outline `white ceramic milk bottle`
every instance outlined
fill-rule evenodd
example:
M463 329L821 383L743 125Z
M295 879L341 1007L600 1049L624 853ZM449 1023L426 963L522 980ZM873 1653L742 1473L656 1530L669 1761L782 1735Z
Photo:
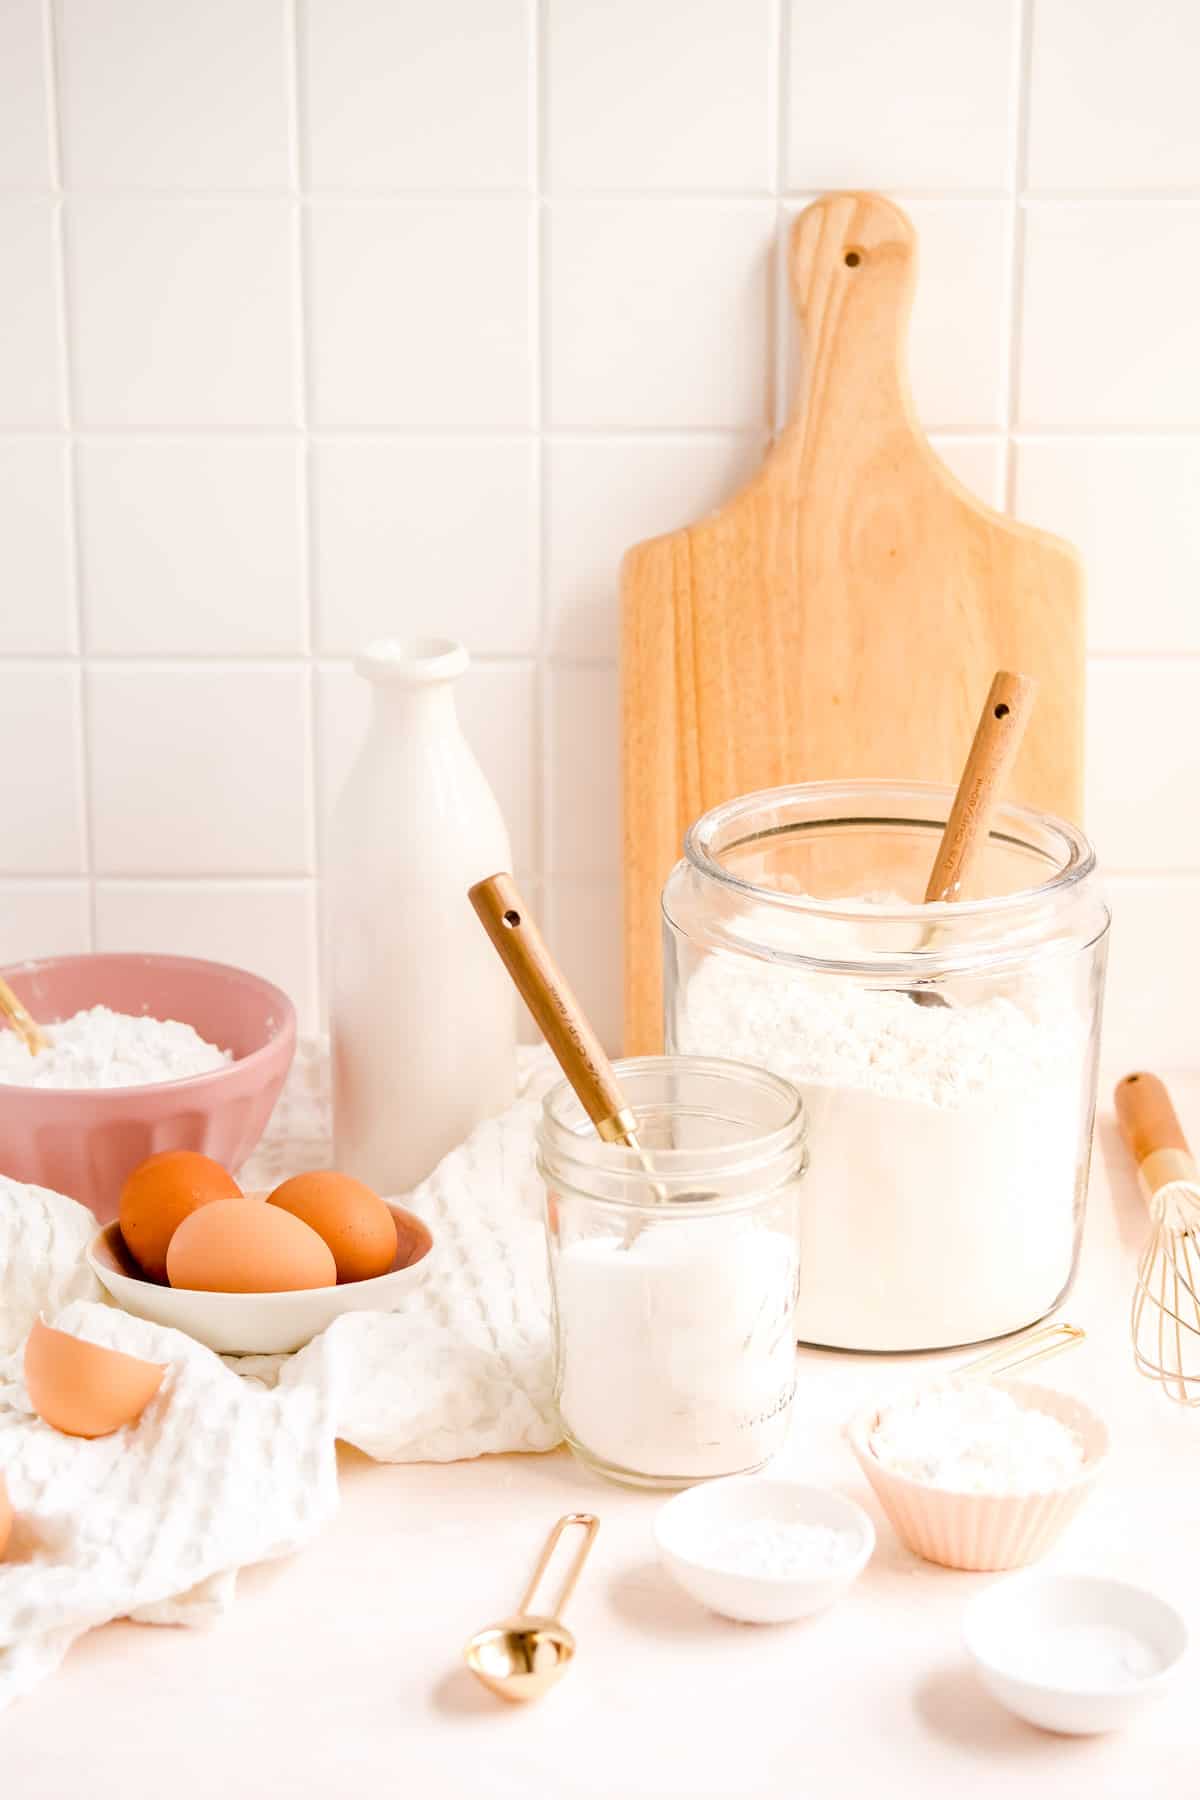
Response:
M513 1098L515 1082L515 1007L510 979L492 949L466 896L473 882L512 865L509 842L500 809L458 723L453 685L469 665L466 649L447 639L373 643L356 661L357 671L373 684L369 731L333 816L327 881L336 1166L387 1195L407 1193L483 1118L504 1108Z

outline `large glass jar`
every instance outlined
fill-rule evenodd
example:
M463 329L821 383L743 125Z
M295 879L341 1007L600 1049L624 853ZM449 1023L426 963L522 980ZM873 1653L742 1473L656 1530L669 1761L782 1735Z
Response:
M812 1165L801 1204L798 1336L814 1344L862 1350L910 1351L959 1345L1012 1333L1052 1311L1070 1286L1079 1250L1095 1107L1096 1065L1109 917L1086 838L1064 821L1013 805L998 808L967 899L951 904L920 904L952 797L950 789L867 781L805 785L752 794L715 809L694 825L664 891L666 1040L670 1052L727 1055L762 1064L795 1083L806 1104Z
M556 1395L567 1443L583 1462L613 1478L641 1485L669 1487L760 1468L784 1443L795 1380L796 1206L805 1159L803 1106L792 1086L767 1072L716 1058L629 1058L615 1066L645 1155L599 1138L570 1087L561 1083L546 1097L538 1140L539 1165L547 1187L547 1227L555 1317Z

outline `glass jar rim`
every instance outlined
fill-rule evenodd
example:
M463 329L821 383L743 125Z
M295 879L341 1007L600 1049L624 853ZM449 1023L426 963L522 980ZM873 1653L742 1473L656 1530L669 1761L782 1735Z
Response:
M744 1093L773 1094L784 1106L781 1122L762 1129L746 1124L743 1137L732 1143L701 1148L653 1149L653 1174L666 1182L700 1188L707 1179L727 1181L745 1177L795 1153L803 1167L807 1136L807 1108L794 1084L758 1065L727 1058L685 1055L654 1055L619 1059L612 1065L632 1111L638 1113L636 1089L641 1077L692 1074L738 1084ZM539 1168L547 1182L570 1189L598 1205L628 1212L662 1215L664 1203L651 1197L643 1201L595 1192L583 1182L564 1178L564 1170L602 1178L647 1183L647 1170L637 1150L599 1138L570 1083L563 1079L545 1094L537 1134ZM708 1216L760 1204L776 1184L782 1187L799 1172L792 1166L777 1184L768 1182L744 1194L720 1194L667 1202L671 1218ZM682 1117L696 1108L681 1103L677 1109ZM669 1100L657 1110L670 1113Z
M981 919L993 915L1011 916L1068 893L1096 869L1095 851L1083 832L1059 816L1007 801L997 806L995 820L1026 825L1034 837L1022 840L1029 848L1037 837L1057 839L1064 849L1061 864L1047 881L1005 894L948 902L916 902L835 904L810 896L759 885L734 873L718 859L714 846L723 833L762 811L801 799L825 803L830 823L837 819L837 805L873 799L944 801L947 817L956 791L948 785L863 778L858 780L807 782L754 791L710 809L689 827L684 838L684 860L701 876L756 903L773 905L801 914L845 921L860 919L866 911L874 924ZM877 815L863 814L860 822L934 829L938 821L882 809ZM778 825L770 832L733 839L735 845L788 830Z

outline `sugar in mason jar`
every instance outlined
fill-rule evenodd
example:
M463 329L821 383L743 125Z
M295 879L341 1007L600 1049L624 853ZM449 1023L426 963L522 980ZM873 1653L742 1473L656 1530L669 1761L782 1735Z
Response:
M555 1320L556 1396L567 1443L582 1461L608 1476L638 1485L676 1487L701 1479L751 1471L765 1464L785 1441L795 1380L794 1311L798 1277L797 1206L806 1159L804 1108L792 1085L767 1071L712 1057L648 1057L614 1065L654 1173L626 1146L601 1140L566 1082L547 1095L538 1134L538 1160L547 1188L547 1224Z
M868 781L812 784L751 794L707 813L687 834L685 853L663 890L667 1050L696 1056L715 1051L761 1064L795 1083L804 1100L813 1165L803 1193L798 1333L805 1342L858 1350L911 1351L960 1345L1017 1331L1054 1309L1070 1286L1080 1245L1096 1094L1096 1064L1109 918L1088 840L1064 821L1016 805L997 808L970 897L950 905L920 903L953 795L949 789Z

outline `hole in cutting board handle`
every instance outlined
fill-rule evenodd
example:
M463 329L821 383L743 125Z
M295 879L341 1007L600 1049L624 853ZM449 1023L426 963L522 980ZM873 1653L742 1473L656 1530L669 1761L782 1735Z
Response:
M850 268L855 268L859 266L862 260L862 253L856 249L850 249L845 253L844 260L845 265Z
M519 912L513 909L509 909L503 915L503 923L508 929L513 929L520 925L521 919Z
M1006 703L1000 702L994 709L994 717L998 719L1003 719L1009 715L1010 709Z

